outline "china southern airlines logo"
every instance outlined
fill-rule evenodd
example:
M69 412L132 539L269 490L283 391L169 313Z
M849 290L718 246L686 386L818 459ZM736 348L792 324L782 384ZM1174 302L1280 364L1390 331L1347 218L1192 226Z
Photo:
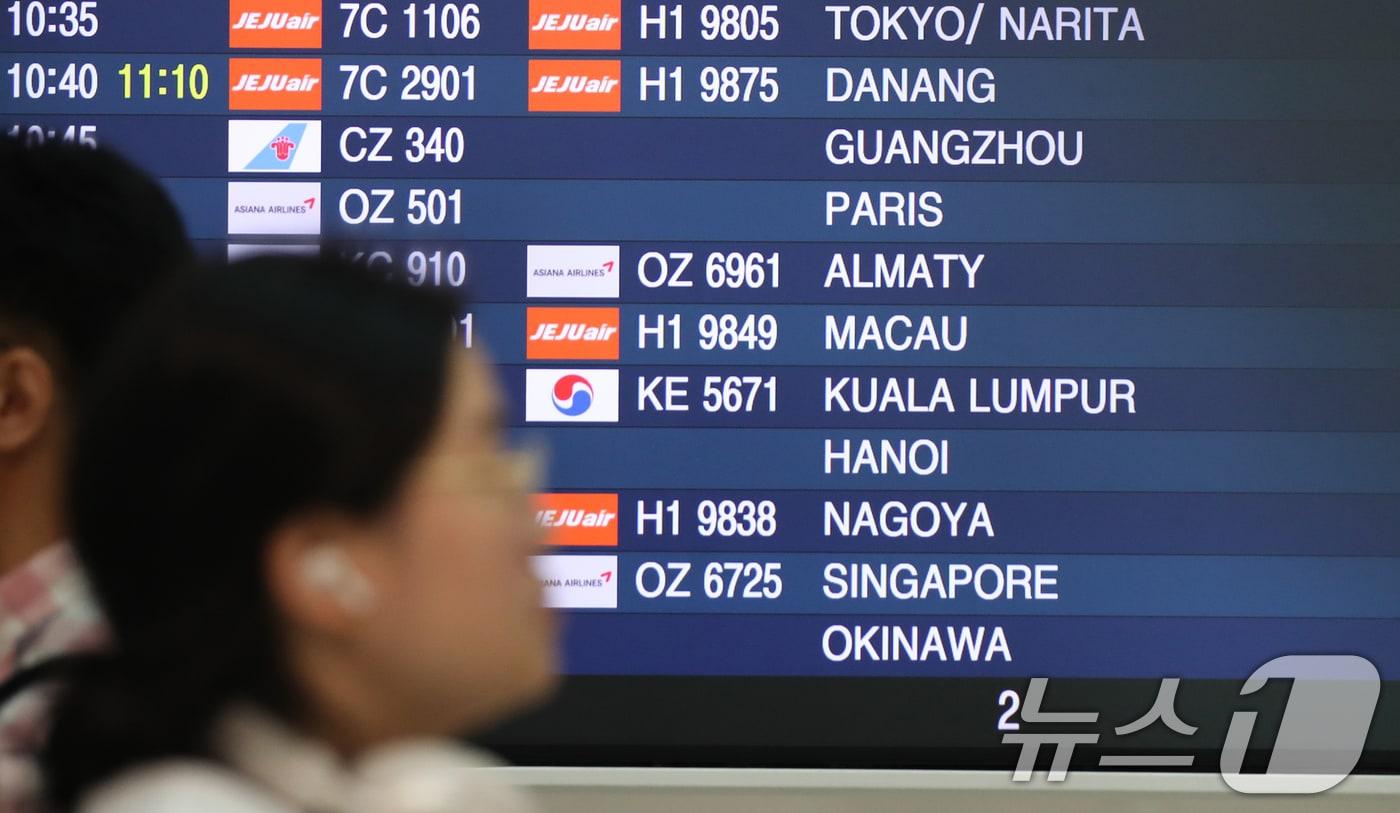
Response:
M229 120L229 172L316 173L321 172L321 121Z

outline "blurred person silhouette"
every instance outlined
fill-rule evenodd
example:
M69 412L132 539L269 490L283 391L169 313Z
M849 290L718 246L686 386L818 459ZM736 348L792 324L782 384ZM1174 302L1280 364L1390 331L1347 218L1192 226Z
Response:
M192 261L192 251L177 210L158 183L113 153L60 143L28 146L13 138L0 138L0 812L30 810L36 773L31 758L43 741L47 704L47 688L35 685L51 660L89 648L103 641L102 623L65 540L70 534L62 512L64 469L76 407L99 354L116 327L156 285Z
M505 446L501 394L487 360L452 337L457 308L449 301L325 254L316 258L261 258L183 278L142 312L98 379L77 440L70 490L75 544L117 640L113 651L84 665L58 699L44 764L49 797L57 808L100 813L327 811L390 813L528 809L525 798L481 769L490 758L447 737L479 730L545 695L556 682L555 622L530 563L539 535L529 504L534 457Z

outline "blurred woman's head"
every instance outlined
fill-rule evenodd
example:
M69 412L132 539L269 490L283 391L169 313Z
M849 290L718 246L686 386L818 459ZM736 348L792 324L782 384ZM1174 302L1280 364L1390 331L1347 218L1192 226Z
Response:
M504 447L501 396L487 362L451 337L458 315L452 303L326 256L318 259L263 258L186 278L146 309L95 384L72 466L71 507L75 542L115 634L119 653L76 680L58 714L46 762L52 789L62 803L128 764L160 757L204 753L213 722L231 703L257 703L347 752L405 736L468 733L541 696L554 676L554 630L528 559L537 538L529 511L526 465Z

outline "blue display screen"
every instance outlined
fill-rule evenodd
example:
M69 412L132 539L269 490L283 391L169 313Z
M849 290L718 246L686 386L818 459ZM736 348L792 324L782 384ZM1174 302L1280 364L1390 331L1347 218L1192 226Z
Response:
M459 339L497 362L516 428L551 447L548 487L535 498L549 538L537 562L549 602L566 614L564 670L582 682L562 703L655 696L715 712L703 737L679 722L664 735L673 746L726 736L756 745L795 745L803 736L747 737L757 718L723 710L710 694L780 678L842 706L899 684L916 697L950 697L975 684L971 716L941 719L936 745L989 745L1031 677L1141 685L1167 677L1237 682L1280 655L1348 653L1366 658L1386 683L1400 679L1400 3L1387 2L1150 0L1117 6L998 3L507 1L14 0L0 10L0 128L24 138L111 145L162 179L208 255L306 250L326 238L419 284L461 293ZM563 710L506 739L518 744L590 744L585 717ZM832 747L889 746L874 721ZM616 745L656 744L625 726L603 738Z

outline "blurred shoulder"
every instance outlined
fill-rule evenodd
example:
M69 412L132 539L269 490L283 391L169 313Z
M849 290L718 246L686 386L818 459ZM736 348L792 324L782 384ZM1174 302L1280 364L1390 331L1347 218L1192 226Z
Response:
M212 762L191 760L171 760L133 769L99 786L85 797L79 809L80 813L188 813L196 810L200 813L298 813L283 801L230 770Z

